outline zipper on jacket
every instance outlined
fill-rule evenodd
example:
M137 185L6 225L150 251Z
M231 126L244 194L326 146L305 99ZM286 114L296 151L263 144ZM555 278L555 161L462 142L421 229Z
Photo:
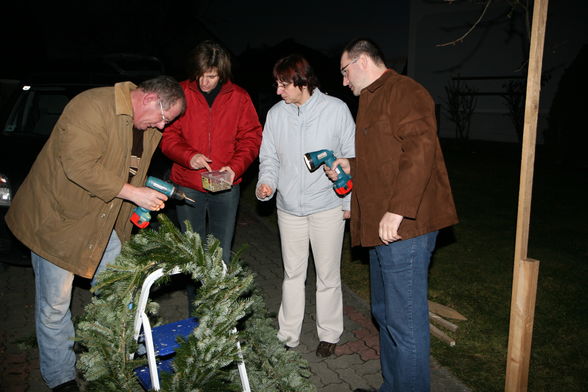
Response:
M207 156L210 158L212 146L212 141L211 143L212 135L212 107L209 107L209 112L208 131L208 149Z
M301 213L304 211L304 204L305 186L304 175L300 175L300 196L299 201L300 199L299 209ZM300 150L304 149L305 143L305 136L306 136L303 132L304 128L302 119L301 118L299 123L300 141ZM299 151L301 157L303 157L305 153L304 151ZM300 107L297 106L298 113L298 117L300 117ZM305 163L302 163L302 170L306 169ZM300 162L304 162L302 158Z
M227 91L223 91L225 86L222 86L221 89L214 100L212 104L212 105L209 106L204 96L202 96L209 110L208 115L208 148L206 156L207 155L210 159L210 156L212 152L212 146L213 114L213 108L220 96L227 93ZM203 95L202 92L201 95Z

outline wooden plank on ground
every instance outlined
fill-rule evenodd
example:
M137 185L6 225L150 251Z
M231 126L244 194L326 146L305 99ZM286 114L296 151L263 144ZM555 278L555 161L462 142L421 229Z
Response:
M443 317L458 320L467 320L467 318L457 311L449 307L429 300L429 310L434 313Z
M452 347L456 344L455 340L435 326L429 323L430 327L430 333L434 336L438 338Z
M429 312L429 319L433 322L453 332L454 332L458 329L457 325L451 322L432 312Z

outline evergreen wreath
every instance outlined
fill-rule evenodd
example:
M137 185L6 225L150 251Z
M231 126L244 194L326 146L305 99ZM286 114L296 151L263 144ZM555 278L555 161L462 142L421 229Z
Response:
M189 225L184 234L164 215L158 214L159 228L143 230L126 243L116 261L98 275L92 299L76 327L77 340L84 349L77 364L87 382L86 391L115 392L143 391L132 370L147 363L145 358L130 359L130 354L138 351L138 344L133 338L133 326L136 310L132 304L138 303L141 287L146 277L159 268L164 268L164 276L155 283L158 287L169 281L169 272L176 267L189 276L199 285L194 303L194 313L200 324L177 350L174 362L175 373L162 375L161 391L177 392L240 391L241 387L236 363L238 359L237 341L240 341L252 391L275 392L290 391L311 392L317 390L311 382L308 363L295 351L287 351L277 338L273 318L267 311L264 301L253 285L254 275L239 262L239 251L225 273L219 240L208 236L205 246ZM160 305L150 299L147 305L147 313L156 317ZM241 332L232 333L235 327Z

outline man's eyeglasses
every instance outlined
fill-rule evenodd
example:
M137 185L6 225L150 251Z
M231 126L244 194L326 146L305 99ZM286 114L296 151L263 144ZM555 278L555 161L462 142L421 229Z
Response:
M279 88L285 89L286 88L291 84L293 83L289 82L274 82L273 84L274 88L278 89Z
M169 120L165 117L161 100L159 100L160 109L161 113L162 121L165 123L163 124L168 124L169 122Z
M343 77L347 77L347 68L351 65L355 63L359 60L359 57L358 57L354 59L346 65L340 69L341 73Z

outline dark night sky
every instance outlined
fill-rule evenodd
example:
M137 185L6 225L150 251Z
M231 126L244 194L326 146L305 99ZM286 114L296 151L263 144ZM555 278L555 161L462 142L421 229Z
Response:
M274 44L288 37L294 37L298 42L327 52L335 49L357 35L368 36L377 41L389 55L405 54L407 50L408 30L408 0L378 0L374 1L340 0L330 0L294 2L288 7L276 8L278 2L268 0L249 2L238 0L230 0L221 2L213 2L208 9L206 23L235 51L240 53L247 45ZM232 13L224 13L228 8Z
M182 0L165 2L148 0L109 0L97 2L84 2L68 0L55 2L42 2L24 0L12 5L3 5L3 15L12 19L17 27L10 27L4 22L0 28L3 39L3 58L0 77L18 77L30 70L43 68L47 60L86 58L100 53L133 52L159 56L172 71L179 66L188 50L209 32L237 56L249 47L256 48L274 45L288 38L319 51L337 56L342 45L356 36L366 36L374 39L381 45L387 56L406 56L408 33L408 0L373 0L361 2L354 0L301 1L286 3L267 0L253 1L231 0L188 1Z

